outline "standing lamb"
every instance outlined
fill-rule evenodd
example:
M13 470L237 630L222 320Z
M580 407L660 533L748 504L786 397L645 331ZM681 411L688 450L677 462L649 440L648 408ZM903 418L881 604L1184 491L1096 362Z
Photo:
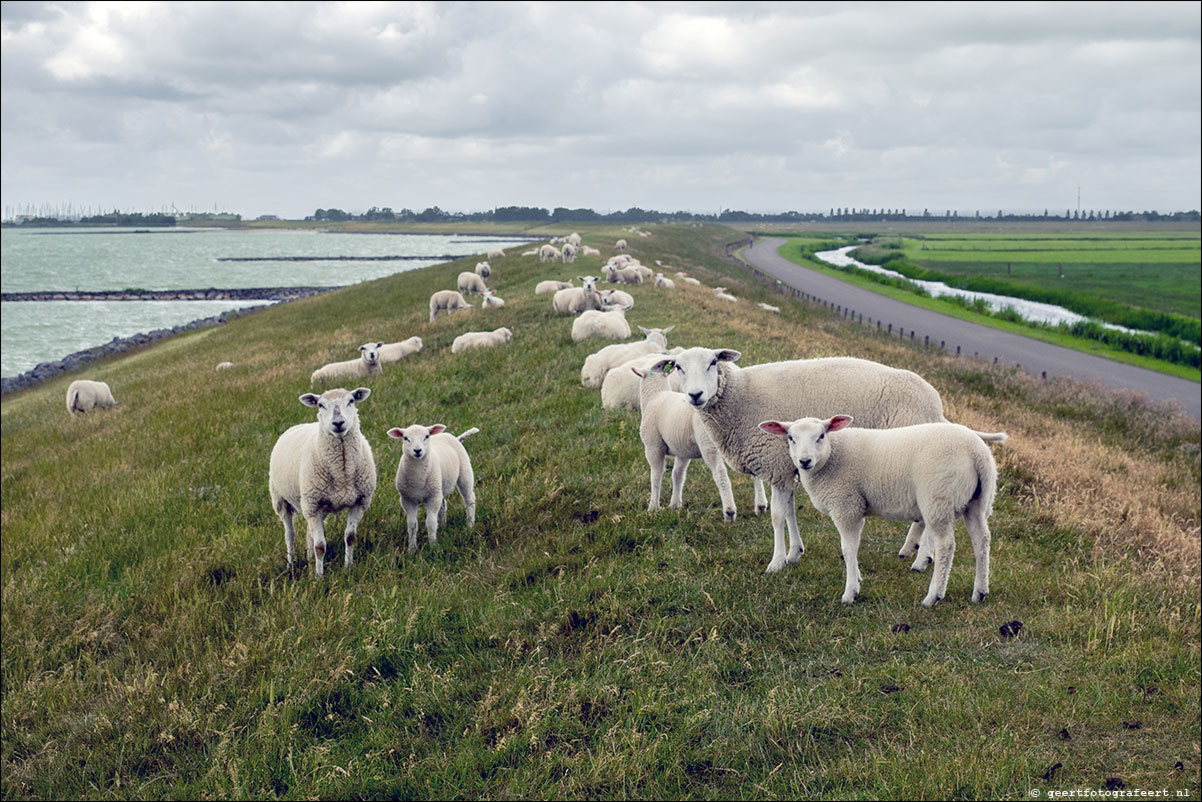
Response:
M641 412L640 435L650 470L651 494L648 511L658 510L666 456L674 457L670 508L679 509L682 505L682 492L690 460L702 459L710 470L721 499L725 519L731 523L737 518L737 510L726 466L719 448L683 395L670 389L668 377L631 368L631 372L641 380L639 391ZM755 508L757 513L767 508L763 480L753 476L755 492Z
M369 342L358 347L361 354L359 359L330 363L319 368L311 374L311 384L328 383L345 378L351 378L383 374L379 350L383 343L377 342L373 343Z
M376 470L370 445L361 433L356 405L371 395L369 388L361 387L349 392L341 388L328 390L320 396L308 393L298 397L302 404L318 408L317 421L291 427L277 440L270 457L269 491L273 508L283 521L288 563L291 569L294 561L294 514L299 510L306 522L306 550L314 564L315 576L323 577L326 548L324 521L327 516L349 509L344 538L345 546L344 565L349 568L353 563L353 552L358 524L370 505L376 485Z
M496 346L510 342L512 338L512 331L506 327L502 327L489 332L485 331L475 332L467 332L456 337L452 344L451 350L453 354L458 353L471 348Z
M450 314L458 310L472 308L458 291L452 290L442 290L432 294L429 302L430 322L434 321L440 311L445 311Z
M662 354L666 349L666 335L673 330L674 326L670 326L665 329L654 328L650 329L639 326L640 331L644 334L644 340L633 343L624 343L608 345L586 358L581 371L582 386L589 388L599 387L608 372L613 368L638 357L653 354Z
M77 412L86 413L95 408L109 408L117 406L121 403L115 400L108 384L102 381L84 380L75 380L69 386L66 393L66 406L70 414L74 417Z
M379 359L382 364L396 362L423 349L422 337L414 336L402 341L379 345Z
M986 443L1006 442L1006 433L982 433L954 423L930 423L883 430L847 429L853 417L837 414L824 421L810 416L793 422L767 421L758 424L765 432L787 438L790 459L799 472L801 483L818 512L829 515L839 531L846 574L842 603L852 604L861 586L858 551L865 518L869 515L916 523L919 530L913 538L934 554L935 569L923 605L930 608L944 597L954 555L954 521L963 516L974 548L976 567L972 603L980 603L989 593L990 532L987 524L996 491L997 467Z
M609 339L628 339L631 335L629 324L625 318L625 310L616 307L606 311L591 310L582 312L573 322L571 337L575 343L593 337Z
M564 244L561 253L563 263L573 263L578 253L578 248L570 242Z
M614 246L614 250L621 252L625 251L628 246L626 239L620 239L616 241Z
M468 530L474 529L476 506L473 469L462 440L480 429L473 427L457 437L445 432L445 425L436 424L430 428L414 424L404 429L394 428L388 430L389 437L403 440L402 457L397 470L395 482L406 517L408 533L408 553L416 552L420 505L425 505L427 538L430 544L436 543L438 524L445 525L447 510L446 498L456 486L465 504Z
M460 294L467 295L472 293L483 295L487 288L483 278L475 272L464 271L459 274L457 281L457 288Z
M797 563L804 549L797 527L794 499L796 472L783 440L758 429L758 423L767 420L793 420L805 416L826 417L850 411L864 427L881 429L930 422L944 422L941 397L933 387L916 374L860 359L838 357L768 363L741 369L734 364L741 353L727 349L690 348L675 358L658 362L651 370L659 372L681 370L681 389L700 417L728 463L736 470L764 479L772 486L773 556L766 572L779 572L786 563ZM788 551L785 546L785 527L790 535Z
M544 263L556 260L560 257L560 251L551 244L543 244L540 248L538 252L540 263Z
M640 373L646 373L652 365L667 356L672 356L683 352L684 348L676 347L662 354L650 354L634 358L608 371L601 383L601 406L606 409L622 409L637 410L641 407L639 397L641 382L639 376L629 369L637 368ZM674 372L668 376L669 389L679 392L679 372Z

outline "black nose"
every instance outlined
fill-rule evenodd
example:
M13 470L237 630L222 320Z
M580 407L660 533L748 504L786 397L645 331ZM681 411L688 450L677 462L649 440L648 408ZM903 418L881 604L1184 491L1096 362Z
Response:
M413 456L416 457L420 457L423 453L421 449L414 449L413 452Z
M690 398L694 404L699 401L702 395L702 391L694 391L689 393Z
M809 470L812 464L812 460L807 459L799 461L799 466L804 470Z

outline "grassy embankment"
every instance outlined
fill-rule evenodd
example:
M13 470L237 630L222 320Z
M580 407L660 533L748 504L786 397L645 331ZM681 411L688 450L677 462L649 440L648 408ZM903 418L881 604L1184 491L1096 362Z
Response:
M997 452L1001 476L994 528L992 597L970 606L972 559L963 539L946 600L931 612L918 606L928 583L895 557L905 526L870 519L861 551L865 596L850 609L838 603L843 574L834 527L805 503L798 514L807 550L800 564L765 577L772 541L766 516L723 524L712 481L695 465L683 510L646 514L647 473L634 414L607 413L579 383L579 366L598 343L572 344L569 323L531 292L538 279L596 272L597 260L545 266L513 255L494 262L494 285L509 305L427 322L426 298L476 259L389 277L269 310L93 367L87 375L110 382L123 407L70 420L62 404L67 378L4 400L2 436L2 773L5 798L50 797L976 797L1027 798L1029 789L1100 788L1111 777L1131 788L1177 788L1199 797L1199 431L1195 423L1146 409L1125 395L998 370L884 338L769 294L714 256L729 229L646 227L655 236L632 241L635 254L729 287L742 303L717 302L706 289L636 287L632 324L677 326L669 342L739 348L746 362L848 353L919 371L942 392L949 418L1012 436ZM278 434L313 415L296 401L314 366L351 356L363 340L423 336L426 350L374 378L360 417L375 450L381 480L349 571L334 534L326 580L285 570L281 527L266 498L267 457ZM482 431L467 441L478 475L479 523L469 534L457 496L437 545L405 555L404 523L392 483L400 449L383 434L389 426L435 422ZM506 325L515 331L510 347L450 355L455 334ZM617 229L581 229L589 243L608 251ZM734 477L742 511L750 506L750 482ZM1016 638L1003 638L998 627L1015 619L1025 624ZM780 317L752 307L756 299L782 305ZM211 367L229 358L238 367L216 375Z

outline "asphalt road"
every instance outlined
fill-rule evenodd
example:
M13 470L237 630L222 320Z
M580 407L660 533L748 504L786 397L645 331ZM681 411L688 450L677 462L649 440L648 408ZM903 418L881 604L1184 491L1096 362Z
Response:
M907 304L852 285L798 265L780 256L777 251L786 240L774 238L757 239L752 248L744 250L744 256L752 265L791 286L831 305L853 310L857 317L903 329L906 338L912 330L916 341L923 342L928 335L932 344L942 343L953 353L958 345L962 354L1008 365L1018 365L1031 374L1099 382L1105 385L1143 392L1154 401L1179 401L1184 411L1196 419L1202 419L1202 389L1199 384L984 326Z

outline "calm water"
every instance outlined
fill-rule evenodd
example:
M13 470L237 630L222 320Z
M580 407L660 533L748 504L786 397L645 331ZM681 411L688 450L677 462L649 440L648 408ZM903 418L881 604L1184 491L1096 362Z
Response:
M492 248L517 248L524 240L477 236L346 234L292 231L237 231L217 229L168 229L136 234L133 229L0 229L0 288L5 292L146 289L240 288L278 286L331 286L351 284L439 263L442 256L482 255ZM244 301L216 302L7 302L0 307L0 375L12 376L75 351L143 331L172 326L252 304ZM220 262L221 257L279 258L292 256L312 257L365 256L427 256L433 258L413 261L286 261Z

